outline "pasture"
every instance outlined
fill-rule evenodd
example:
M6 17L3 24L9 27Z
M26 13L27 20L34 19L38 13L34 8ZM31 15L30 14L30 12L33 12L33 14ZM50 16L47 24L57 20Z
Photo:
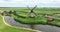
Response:
M16 11L17 15L12 15L17 20L21 22L30 23L30 22L34 22L37 23L38 21L39 23L46 23L47 22L47 18L45 18L44 14L50 14L50 15L54 15L54 14L60 14L60 8L35 8L34 11L36 15L36 17L33 20L32 18L29 18L29 13L32 8L30 9L29 8L1 8L1 10L4 10L4 11ZM60 23L60 19L57 19L51 22L53 26L53 24L56 24L60 26L59 23ZM57 18L57 16L52 16L52 19L53 17ZM19 16L23 16L19 18ZM22 17L26 17L26 18L22 18ZM18 17L17 15L19 15ZM59 17L60 18L60 17ZM55 22L56 22L56 23Z
M13 13L12 14L9 14L9 16L12 16L18 22L22 23L22 24L48 24L48 25L59 26L60 27L60 19L56 19L56 18L60 18L60 16L58 16L54 14L60 14L60 8L35 8L34 11L35 12L36 16L35 18L30 18L29 15L31 9L28 8L0 8L1 11L15 11L16 12L16 14ZM15 29L15 28L12 28L7 26L3 23L2 19L0 20L1 21L1 24L0 25L5 26L5 28L1 29L1 31L7 31L7 29L9 29L9 31L11 32L11 29L13 29L16 32L16 31L20 31L21 30L23 32L26 31L26 32L33 32L33 31L28 31L28 30ZM45 17L45 14L49 14L49 16L52 15L51 17L55 19L52 21L51 22L47 21L47 18ZM2 16L0 18L2 17ZM55 16L54 15L55 15ZM47 23L48 22L48 23ZM6 29L5 29L6 28Z

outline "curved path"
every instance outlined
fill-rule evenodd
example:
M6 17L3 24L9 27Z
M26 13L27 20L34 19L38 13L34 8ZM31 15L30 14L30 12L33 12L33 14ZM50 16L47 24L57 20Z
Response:
M34 29L39 30L43 32L60 32L60 27L53 26L47 25L42 25L38 24L40 25L34 25ZM20 27L30 28L30 25L22 24L18 22L16 22L13 18L13 17L8 16L4 16L5 22L13 26Z

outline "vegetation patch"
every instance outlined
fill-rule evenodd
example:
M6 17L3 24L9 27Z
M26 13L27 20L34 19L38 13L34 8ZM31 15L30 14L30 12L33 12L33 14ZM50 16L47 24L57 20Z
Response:
M49 22L49 21L46 20L48 20L47 17L44 16L47 14L49 14L49 16L52 15L54 15L54 13L60 13L60 8L37 8L33 11L36 13L36 17L34 18L29 18L29 14L30 10L27 8L3 8L0 10L7 10L5 11L9 10L16 11L16 14L10 15L11 16L18 22L26 24L47 24L48 21L48 24L51 25L60 26L60 19L58 20L59 19L54 19L54 21ZM54 18L59 18L60 16L55 16L57 15L51 17L53 18L56 17Z
M6 25L5 24L3 21L2 15L0 15L0 32L36 32L31 30L27 30L20 28L20 29L12 27L10 27Z

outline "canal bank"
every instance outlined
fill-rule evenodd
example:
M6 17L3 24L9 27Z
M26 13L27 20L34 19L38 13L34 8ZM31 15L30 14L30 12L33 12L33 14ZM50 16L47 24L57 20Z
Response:
M44 25L38 24L40 25L34 25L34 29L38 31L41 30L39 31L46 32L60 32L60 27L52 26L48 25ZM30 25L22 24L14 20L12 17L8 16L4 16L5 23L6 23L12 26L16 27L27 28L29 29L30 27ZM30 30L31 30L31 29L30 28Z
M8 16L3 16L3 22L7 25L11 27L17 28L20 29L18 28L23 29L30 30L38 32L42 32L41 31L32 29L29 28L29 25L22 24L15 21L12 17Z

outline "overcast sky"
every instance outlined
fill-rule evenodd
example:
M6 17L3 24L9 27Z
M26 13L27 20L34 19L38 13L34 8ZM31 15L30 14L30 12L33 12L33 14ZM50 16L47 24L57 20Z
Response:
M28 5L30 7L34 7L36 5L39 7L60 7L60 0L0 0L0 7L26 7Z

